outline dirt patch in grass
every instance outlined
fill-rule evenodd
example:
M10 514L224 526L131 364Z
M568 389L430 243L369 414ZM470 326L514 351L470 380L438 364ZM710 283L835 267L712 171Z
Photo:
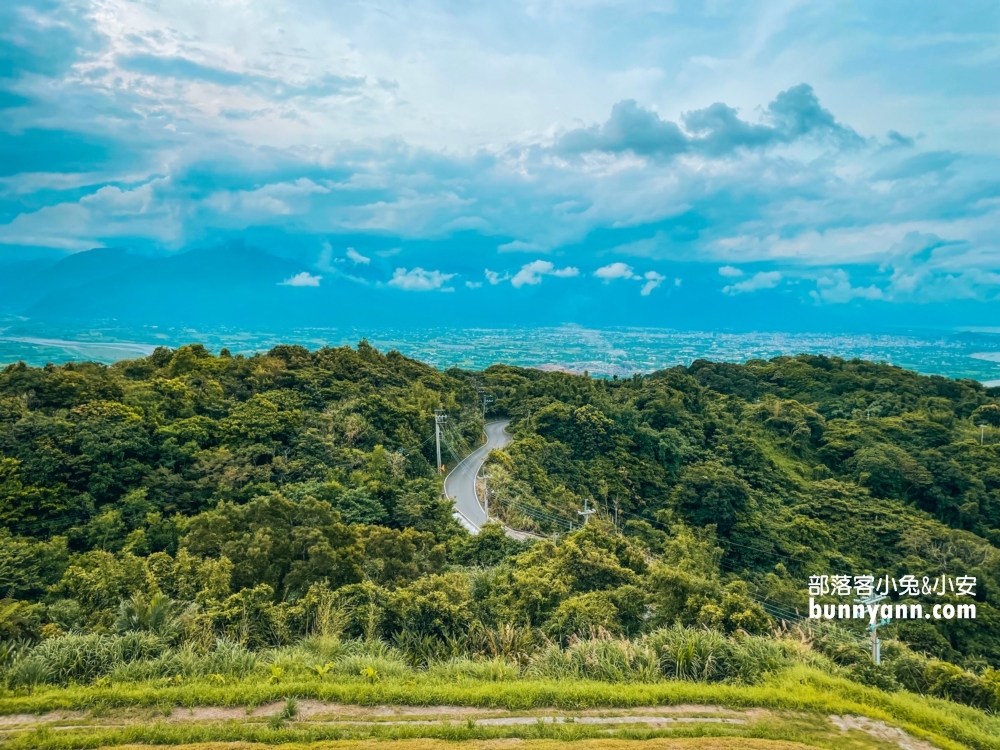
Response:
M393 705L365 706L329 703L318 700L298 699L296 721L329 723L344 722L369 722L373 723L463 721L470 719L499 725L520 723L526 716L532 724L539 718L560 723L571 716L582 723L606 723L598 720L631 717L638 723L653 723L657 717L684 719L714 718L727 724L731 720L756 720L769 713L766 709L732 710L713 705L688 704L624 709L591 709L580 711L541 710L514 712L508 710L460 706L415 706ZM285 701L275 701L250 709L244 706L203 706L103 711L98 715L82 711L56 711L39 714L14 714L0 717L0 730L64 724L105 726L143 723L153 719L172 724L256 720L267 719L281 712L285 706Z
M43 714L22 714L0 715L0 728L15 727L28 724L47 723L53 723L67 721L81 721L85 719L87 714L81 711L56 711Z
M897 744L903 750L936 750L934 746L927 742L913 737L900 728L890 726L883 722L859 716L836 716L830 715L831 722L843 732L854 730L863 732L877 739Z

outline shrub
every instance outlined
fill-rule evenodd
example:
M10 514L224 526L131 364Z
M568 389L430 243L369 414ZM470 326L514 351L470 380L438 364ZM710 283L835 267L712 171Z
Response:
M665 676L675 679L695 681L707 681L720 680L725 677L724 661L728 654L726 637L717 631L705 629L699 630L676 626L657 631L649 636L649 641L654 651L659 657L659 666Z
M340 639L329 636L316 635L305 638L301 643L302 648L309 653L309 663L324 663L336 660L346 654L346 647Z
M477 620L473 624L469 639L472 654L488 657L498 657L508 661L514 661L523 666L527 664L530 655L537 650L536 634L530 627L517 625L509 622L501 623L494 627L487 627Z
M244 678L253 672L257 665L258 658L256 654L240 644L224 638L218 638L213 650L204 657L202 666L204 674L218 674L238 679Z
M23 656L30 650L31 646L29 641L22 639L12 640L0 641L0 674L5 673L17 660Z
M142 593L137 593L120 603L117 617L114 627L117 632L122 633L137 631L149 632L165 640L174 640L179 636L184 624L197 612L197 605L191 604L183 605L158 592L148 599Z
M930 687L926 677L928 660L925 656L906 650L887 661L888 668L899 685L906 690L923 695L927 693Z
M900 686L893 671L887 664L877 665L870 659L863 659L847 668L846 675L851 679L860 683L888 692L896 692Z
M568 656L568 652L557 644L551 643L546 647L541 649L530 658L525 670L526 675L533 678L546 679L571 679L579 676L573 672L574 666Z
M573 639L564 650L556 644L551 644L532 656L525 671L527 675L538 678L559 679L590 679L614 682L654 682L661 678L658 666L656 652L644 641L633 642L625 639L605 637L585 639Z
M544 626L547 635L552 639L562 641L573 636L585 637L601 630L607 631L617 635L621 634L618 623L619 617L618 609L612 602L608 592L598 591L570 597L560 604Z
M8 674L8 684L12 687L25 687L30 695L35 687L47 683L52 675L52 669L42 660L34 656L20 659L14 663Z
M118 636L100 634L68 635L44 641L30 651L30 656L43 662L51 672L51 680L62 685L72 681L87 683L101 676L109 674L122 665L155 658L167 651L167 643L151 633L133 632Z
M758 684L767 674L777 672L789 664L789 657L784 645L775 639L761 636L737 636L729 641L723 667L727 681L747 685Z
M931 661L925 672L925 678L929 685L929 694L979 708L989 707L994 700L991 691L978 676L947 662Z

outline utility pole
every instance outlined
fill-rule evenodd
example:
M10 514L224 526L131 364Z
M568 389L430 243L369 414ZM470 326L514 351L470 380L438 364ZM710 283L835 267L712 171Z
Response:
M984 423L980 425L981 429L981 445L985 444L984 443L985 427L985 423Z
M483 493L484 509L488 523L489 521L489 488L486 482L487 479L491 478L491 475L486 474L482 474L483 484Z
M874 401L866 407L865 412L866 416L866 420L870 420L870 416L872 411L875 407L879 405L881 399L879 398Z
M583 516L584 522L583 520L584 526L587 525L590 515L594 514L597 510L588 507L590 498L585 498L584 510L578 511L578 515Z
M881 665L881 642L877 635L877 628L888 625L891 621L891 617L880 620L869 625L868 629L871 634L871 651L873 662L877 665ZM887 598L884 594L882 595L874 595L864 599L858 597L854 602L863 604L866 608Z
M436 456L438 473L443 474L443 468L441 452L441 425L446 422L447 416L444 410L438 409L434 411L435 419Z
M482 405L482 412L484 423L488 406L493 403L494 398L491 394L481 393Z

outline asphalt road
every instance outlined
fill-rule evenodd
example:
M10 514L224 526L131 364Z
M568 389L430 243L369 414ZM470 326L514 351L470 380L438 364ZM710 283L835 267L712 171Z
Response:
M487 522L486 514L477 496L475 479L478 474L490 451L504 447L512 438L505 430L510 420L502 420L485 423L487 442L465 457L445 478L444 487L445 495L455 503L456 517L473 533L478 532L479 528Z

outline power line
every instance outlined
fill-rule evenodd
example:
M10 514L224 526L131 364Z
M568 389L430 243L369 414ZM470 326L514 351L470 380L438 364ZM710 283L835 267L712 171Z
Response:
M749 545L741 544L728 539L724 541L730 545L753 550L769 556L798 562L804 565L809 565L813 563L802 559ZM670 527L655 518L648 518L644 516L620 509L619 514L632 517L660 527L669 531Z
M574 526L573 522L565 517L554 514L527 504L522 501L508 500L500 499L501 503L535 519L564 524L571 528Z

